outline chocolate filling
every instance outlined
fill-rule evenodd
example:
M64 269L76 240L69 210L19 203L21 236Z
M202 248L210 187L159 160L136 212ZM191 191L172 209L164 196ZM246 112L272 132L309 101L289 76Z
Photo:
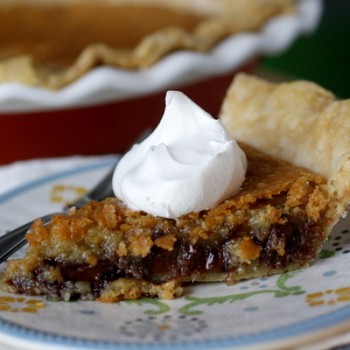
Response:
M34 280L41 284L54 295L61 295L60 290L68 287L76 282L81 281L89 283L92 293L95 297L99 296L107 283L123 277L143 280L158 284L172 279L179 280L188 279L192 276L208 273L229 273L245 264L237 261L233 263L233 258L228 249L229 245L236 240L238 236L243 237L248 231L240 227L241 232L233 231L231 236L222 241L192 245L184 239L178 239L171 251L154 246L149 254L143 258L130 255L109 260L100 261L97 265L93 266L86 264L72 264L53 258L45 259L44 264L33 271ZM286 224L275 224L271 226L269 234L263 239L256 233L250 232L251 237L255 243L261 247L260 256L253 264L258 266L262 265L272 270L283 268L292 262L302 266L308 261L316 256L318 247L323 238L322 229L311 221L300 221L296 223L289 219ZM65 283L50 282L45 279L45 270L53 267L59 268ZM25 292L27 288L20 279L11 281L21 292ZM279 253L280 247L284 248L284 254ZM74 297L79 298L80 294Z

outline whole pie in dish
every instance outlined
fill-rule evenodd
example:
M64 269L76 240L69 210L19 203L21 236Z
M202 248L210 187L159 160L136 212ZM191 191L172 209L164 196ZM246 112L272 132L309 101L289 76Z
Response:
M189 213L176 219L167 219L129 209L117 198L108 198L101 202L92 202L79 210L74 210L68 215L56 215L48 226L37 220L27 235L29 245L26 255L21 259L9 261L2 279L2 289L12 292L46 296L52 300L97 300L107 302L138 298L142 296L172 298L182 295L186 282L224 281L229 285L243 279L274 274L306 267L316 256L337 220L347 213L350 196L350 139L349 134L350 100L336 101L333 95L313 83L300 81L277 85L241 73L235 79L223 103L220 118L230 133L238 140L248 159L248 169L241 190L212 209Z
M200 51L206 51L222 39L232 34L244 31L257 31L268 20L274 16L294 11L296 0L205 0L199 1L177 0L59 0L52 1L32 0L1 0L0 8L0 82L15 81L30 85L37 85L55 89L67 85L97 65L109 65L129 69L137 69L147 67L151 65L169 52L182 49Z

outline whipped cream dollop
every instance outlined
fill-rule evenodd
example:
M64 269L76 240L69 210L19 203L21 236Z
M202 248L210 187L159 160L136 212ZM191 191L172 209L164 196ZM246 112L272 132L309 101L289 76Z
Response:
M115 195L125 203L131 210L141 210L153 215L168 218L176 218L190 212L196 212L217 206L221 201L238 192L245 178L247 163L245 155L236 142L228 134L221 122L213 118L181 92L169 91L166 95L166 109L159 124L152 134L141 143L133 146L118 163L113 178L113 188Z

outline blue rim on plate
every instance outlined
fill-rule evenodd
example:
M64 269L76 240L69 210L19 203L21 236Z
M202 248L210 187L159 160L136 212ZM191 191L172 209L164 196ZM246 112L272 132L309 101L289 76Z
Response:
M26 327L20 326L8 321L0 320L0 332L29 342L40 343L43 345L61 345L78 349L112 349L121 350L142 349L146 350L167 349L175 350L182 349L192 349L200 347L201 349L224 348L230 347L231 348L253 345L278 341L284 339L308 334L328 328L330 326L336 326L343 322L350 320L350 305L337 311L292 325L275 329L269 331L228 338L212 339L212 340L189 342L148 344L107 342L100 341L86 340L80 338L68 337L63 336L52 333L36 331Z

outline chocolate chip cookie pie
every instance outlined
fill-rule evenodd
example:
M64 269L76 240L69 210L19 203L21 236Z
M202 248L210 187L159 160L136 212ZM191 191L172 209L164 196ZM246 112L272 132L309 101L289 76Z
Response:
M129 69L141 69L149 66L171 52L178 50L193 50L203 52L207 51L224 38L232 34L244 31L257 31L271 17L295 11L295 0L208 0L198 1L176 0L99 0L58 0L52 1L30 0L2 0L0 6L0 82L20 82L24 84L56 89L71 83L97 65L107 65Z
M2 279L2 288L11 292L46 296L52 300L96 300L107 302L138 298L144 296L170 299L181 296L187 283L214 281L223 281L230 285L244 279L270 275L303 268L315 259L324 241L339 218L347 213L350 196L350 139L349 134L350 100L337 101L331 93L310 82L301 81L279 84L270 83L241 73L234 80L223 103L220 118L230 134L236 138L246 155L248 163L246 177L239 192L223 201L214 208L186 214L174 219L169 219L130 209L117 198L108 198L101 202L92 202L79 210L72 210L69 215L56 215L48 226L37 220L26 236L29 244L26 255L21 259L9 261Z

